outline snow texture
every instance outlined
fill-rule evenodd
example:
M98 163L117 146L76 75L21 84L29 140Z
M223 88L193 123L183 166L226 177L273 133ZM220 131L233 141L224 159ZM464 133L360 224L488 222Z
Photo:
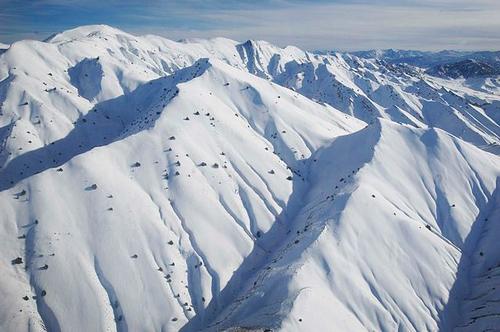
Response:
M0 57L0 331L235 331L240 330L321 331L481 331L500 327L500 225L500 143L500 80L496 77L451 79L432 77L417 67L387 63L350 54L323 54L306 52L294 47L280 48L263 41L238 42L226 39L172 41L156 36L134 36L108 26L82 26L55 35L45 41L15 41Z

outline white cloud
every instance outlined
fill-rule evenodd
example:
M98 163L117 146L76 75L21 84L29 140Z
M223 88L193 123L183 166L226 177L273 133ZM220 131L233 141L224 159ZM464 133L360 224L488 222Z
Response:
M149 33L158 34L174 39L197 37L205 38L221 36L238 40L261 39L280 45L295 45L307 49L329 49L352 50L379 48L394 48L430 50L449 49L477 50L482 49L500 49L500 0L336 0L332 1L280 0L229 1L209 0L164 1L154 0L123 0L119 6L107 5L95 0L76 4L76 0L53 0L41 0L32 2L49 23L40 28L21 16L29 12L28 2L22 2L23 9L19 18L5 18L9 23L0 28L0 37L16 34L22 37L32 35L33 30L44 32L61 30L61 26L54 27L51 23L50 9L45 12L41 8L47 5L55 6L85 6L86 10L99 8L101 23L113 25L133 33ZM62 29L73 27L77 24L62 25ZM93 17L89 17L88 23L97 23ZM19 0L0 0L6 3ZM0 8L0 20L3 13ZM80 18L78 24L84 24Z
M437 1L423 0L418 5L413 1L402 1L398 4L376 1L369 3L322 3L310 4L303 2L296 4L283 4L282 8L276 7L265 9L212 10L205 13L195 13L197 19L213 23L212 28L195 29L182 29L154 27L136 30L160 33L170 38L223 36L239 40L250 39L262 39L279 44L294 44L309 49L342 49L399 48L436 50L441 49L498 49L500 45L500 1L483 0L471 1L457 1L445 0Z

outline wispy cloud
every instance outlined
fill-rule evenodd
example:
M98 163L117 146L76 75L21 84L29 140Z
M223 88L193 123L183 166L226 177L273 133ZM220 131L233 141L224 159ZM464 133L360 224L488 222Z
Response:
M494 0L354 0L318 1L294 0L273 0L235 1L207 0L203 1L189 0L182 1L136 0L112 1L40 0L36 1L0 0L0 40L10 41L32 35L36 32L50 33L79 25L101 23L113 25L133 33L155 33L174 39L196 37L209 37L222 36L238 40L263 39L281 45L293 44L306 49L340 49L345 50L377 48L435 49L500 49L500 1Z

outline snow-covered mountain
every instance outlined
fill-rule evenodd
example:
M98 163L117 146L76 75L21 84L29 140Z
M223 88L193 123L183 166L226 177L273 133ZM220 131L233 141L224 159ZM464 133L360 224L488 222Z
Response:
M432 68L427 72L433 75L437 76L453 78L462 78L483 77L487 77L496 76L500 75L500 65L497 70L494 66L484 62L480 62L475 60L468 59L452 63L436 66Z
M398 50L389 49L385 50L375 50L352 52L351 54L362 58L382 61L395 65L410 65L425 69L428 74L435 76L449 78L485 78L498 77L500 74L500 51L481 51L477 52L465 51L452 51L448 50L436 52L424 51ZM331 54L330 51L324 54Z
M107 26L86 26L58 34L48 39L48 43L22 41L14 44L7 57L12 69L3 69L2 77L8 76L8 70L14 73L23 66L21 62L34 57L49 59L49 65L40 62L40 67L45 69L37 80L45 83L44 89L51 89L48 74L57 71L67 85L91 102L100 101L129 92L140 84L191 65L200 58L214 58L294 90L315 101L328 104L347 114L352 115L368 123L379 117L420 127L437 127L478 146L498 145L500 132L498 115L500 108L500 82L498 77L484 77L465 80L444 80L430 76L413 67L389 64L375 60L366 60L347 54L321 55L309 53L290 46L283 49L262 41L249 41L242 43L222 38L210 40L187 40L175 42L156 36L136 37Z
M18 41L0 56L0 323L1 331L196 331L200 330L367 331L477 330L498 327L500 311L498 286L498 215L500 107L499 82L494 76L474 80L435 78L414 67L390 64L346 54L315 54L292 47L280 48L263 41L238 42L226 39L172 41L156 36L134 36L107 26L85 26L54 35L45 41Z
M353 55L368 59L374 59L383 60L393 64L400 64L404 63L424 68L429 68L440 65L468 60L474 60L479 62L483 62L491 64L500 64L500 51L463 51L445 50L436 52L428 51L401 50L393 49L387 49L385 50L373 50L352 52Z

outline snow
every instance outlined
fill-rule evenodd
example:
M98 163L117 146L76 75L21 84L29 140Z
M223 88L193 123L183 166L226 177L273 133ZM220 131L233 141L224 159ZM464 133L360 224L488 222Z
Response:
M259 270L229 308L213 323L224 328L233 324L253 328L274 328L280 326L284 330L314 330L328 327L334 330L424 330L451 329L459 314L459 307L448 308L445 316L442 311L454 283L464 239L479 211L487 207L484 197L490 197L495 187L498 174L498 159L435 129L417 130L382 121L357 133L341 137L312 156L318 160L311 171L310 186L302 208L292 222L291 234L283 239L280 249L265 264L270 267ZM348 158L348 150L360 152ZM490 174L477 180L476 174ZM453 294L461 300L463 294ZM271 325L262 325L262 320Z
M499 159L498 82L495 78L472 80L434 78L416 69L399 67L347 54L315 54L290 46L283 49L263 41L238 42L223 38L173 41L157 36L134 36L106 25L84 26L57 34L44 41L18 41L0 56L0 266L0 330L70 331L187 331L247 328L291 331L330 330L451 330L459 325L464 330L486 329L498 323L498 291L490 287L496 283L498 198Z
M282 49L266 42L250 40L243 43L223 38L206 40L194 39L177 42L151 35L137 37L108 26L97 25L81 27L63 32L48 39L49 43L22 41L14 44L31 44L26 47L19 45L6 56L11 67L24 68L26 58L41 57L50 63L50 70L60 72L64 76L70 62L75 77L79 69L84 77L65 79L70 87L86 85L76 80L98 80L100 75L99 95L91 96L98 102L133 91L138 85L191 65L201 58L214 58L294 90L318 102L327 104L369 123L380 117L421 127L430 126L441 128L460 138L480 146L498 142L500 129L495 119L498 107L486 114L476 105L494 105L499 102L499 81L490 78L482 84L473 80L443 80L427 75L420 70L402 66L386 64L377 60L358 58L352 55L339 53L323 55L306 52L291 46ZM0 77L7 77L8 69L4 67ZM99 72L99 65L103 72Z

